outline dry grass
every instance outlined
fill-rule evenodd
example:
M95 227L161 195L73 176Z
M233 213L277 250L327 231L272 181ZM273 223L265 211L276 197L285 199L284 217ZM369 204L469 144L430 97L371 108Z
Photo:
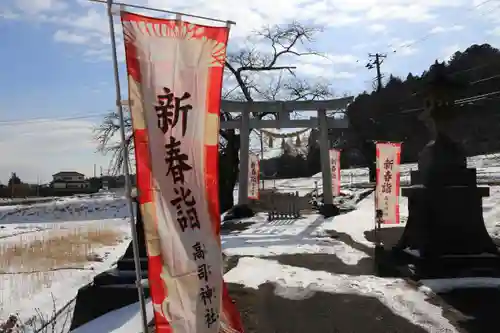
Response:
M27 299L52 286L54 282L73 278L74 274L78 274L79 270L70 269L85 269L90 262L103 261L98 251L104 247L119 245L126 236L123 229L106 226L64 229L56 229L44 231L34 234L16 236L16 240L0 241L0 316L4 315L2 308L7 307L14 300Z
M123 240L124 234L119 230L108 228L96 229L84 228L76 229L68 230L59 230L51 232L43 232L36 236L20 237L18 242L8 242L0 243L0 273L21 271L25 272L36 271L47 271L71 267L83 267L86 263L99 260L99 256L96 255L95 251L102 247L113 246L119 244Z

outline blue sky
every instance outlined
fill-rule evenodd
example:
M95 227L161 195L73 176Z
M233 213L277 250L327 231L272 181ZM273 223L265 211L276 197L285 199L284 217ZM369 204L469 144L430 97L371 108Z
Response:
M96 143L92 137L92 129L107 111L113 109L115 97L105 5L90 3L84 0L1 0L0 5L0 131L0 181L5 183L13 170L25 181L50 181L51 174L61 170L76 170L92 176L94 163L107 169L109 158L95 153ZM269 0L238 0L238 6L234 6L235 0L187 0L181 1L159 0L137 0L124 2L176 10L237 21L237 25L231 31L230 46L235 49L241 46L244 38L263 25L286 23L294 20L325 27L311 46L327 55L327 59L314 57L298 59L291 64L297 66L297 75L312 79L319 77L331 81L339 95L345 93L355 94L363 90L371 90L374 73L365 68L368 53L387 52L388 56L382 68L385 75L393 74L406 77L408 71L419 74L436 59L446 60L455 50L462 50L473 43L488 43L500 48L500 0L333 0L273 0L273 6L269 7ZM119 54L122 77L125 73L119 23L115 22L118 29Z

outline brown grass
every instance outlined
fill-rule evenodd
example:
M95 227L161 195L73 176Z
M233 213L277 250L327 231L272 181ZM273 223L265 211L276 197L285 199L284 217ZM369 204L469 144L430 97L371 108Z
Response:
M70 230L61 230L39 233L43 236L34 236L20 237L19 241L15 243L9 242L0 243L0 272L12 272L21 271L25 272L34 271L46 271L70 267L83 267L86 263L99 260L95 253L97 249L108 246L113 246L119 244L125 235L119 230L111 229L110 228L96 229L83 228L79 229L75 228Z
M104 226L90 228L82 227L69 229L57 229L44 231L34 234L28 234L16 237L17 241L0 241L0 316L8 315L1 310L15 300L32 298L43 290L52 286L54 282L72 279L74 273L78 272L67 268L86 269L88 263L102 260L95 252L104 247L116 245L123 241L126 235L121 229Z

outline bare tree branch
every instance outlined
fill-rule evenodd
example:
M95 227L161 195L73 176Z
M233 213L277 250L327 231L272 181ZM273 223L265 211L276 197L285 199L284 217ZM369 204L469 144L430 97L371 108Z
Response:
M97 151L106 155L111 152L111 158L109 167L110 173L115 175L120 173L123 165L123 149L120 140L117 140L116 136L120 129L119 114L115 111L110 111L104 118L102 123L98 127L94 128L94 138L98 144ZM125 142L126 149L128 150L129 154L133 152L134 146L132 124L130 117L128 116L129 112L124 112L126 117L124 119L125 131L126 135Z
M286 59L288 57L299 57L305 55L320 55L320 54L307 48L306 44L314 40L314 34L321 30L317 28L304 26L296 22L283 26L264 27L261 31L256 33L259 42L271 48L271 52L261 51L254 47L245 48L227 55L226 67L235 79L242 93L247 101L254 101L253 91L258 94L259 99L270 100L275 100L283 89L284 78L282 72L285 70L295 78L294 72L295 66L287 66L280 64L281 59ZM247 76L245 76L245 72L270 72L273 71L279 71L279 79L266 88L256 84ZM254 116L264 117L266 114L262 113ZM307 94L304 97L296 96L297 99L306 98ZM306 52L300 51L300 48L306 48ZM316 94L318 98L322 94Z
M228 54L225 64L226 75L230 75L236 82L230 82L232 86L223 92L223 98L234 100L251 102L255 100L310 100L326 98L332 95L331 88L328 84L317 83L313 84L298 78L295 73L296 67L287 63L295 58L306 55L323 56L319 53L309 48L308 44L314 41L314 35L321 30L314 27L308 27L295 22L286 25L266 27L255 34L256 41L252 41L252 45ZM103 120L102 124L94 130L94 135L98 145L98 150L104 154L111 154L110 170L114 173L118 173L123 165L122 147L116 137L119 130L119 115L115 112L110 112ZM240 137L234 129L219 130L221 138L220 143L220 149L239 149L237 142ZM126 148L130 154L134 149L132 125L128 111L125 118ZM235 119L232 115L222 110L221 115L221 121ZM271 113L256 113L252 116L262 118L269 115L276 116Z

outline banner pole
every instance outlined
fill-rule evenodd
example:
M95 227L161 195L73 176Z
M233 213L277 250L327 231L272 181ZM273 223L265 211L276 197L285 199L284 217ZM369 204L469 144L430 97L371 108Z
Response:
M142 321L142 333L148 333L148 323L146 311L143 287L141 281L141 268L139 254L139 247L135 224L133 203L131 195L131 183L129 167L129 160L128 147L126 143L126 137L124 125L124 118L119 77L119 73L117 55L117 51L112 9L113 0L107 0L107 10L109 22L110 38L111 43L114 74L116 93L116 105L119 115L120 127L120 131L123 159L123 170L125 177L125 193L128 203L130 218L130 223L136 279L135 283L137 288Z
M226 23L228 27L232 25L236 25L236 22L228 20L224 20L198 15L189 14L175 11L165 10L145 6L129 4L121 2L114 2L115 5L124 6L136 9L153 11L168 14L172 14L178 16L184 16L194 18L211 21L215 22ZM105 4L107 0L87 0L95 3L101 3Z

